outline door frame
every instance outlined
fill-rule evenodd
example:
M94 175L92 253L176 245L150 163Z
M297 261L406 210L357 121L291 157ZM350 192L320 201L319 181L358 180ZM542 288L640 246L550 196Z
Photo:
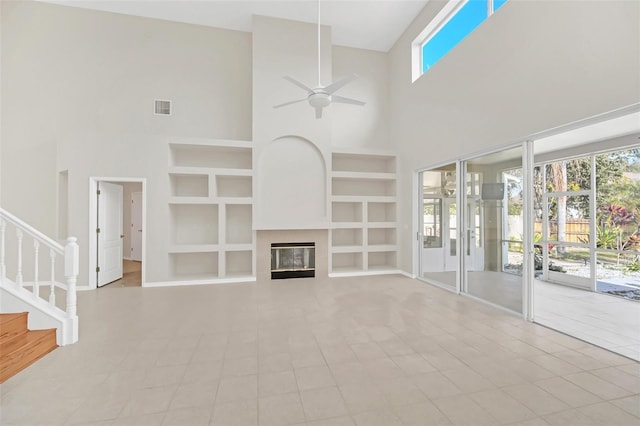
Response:
M456 199L452 198L459 206L459 191L461 178L460 175L460 160L453 160L434 164L414 170L413 175L413 183L414 189L413 205L415 214L413 222L413 234L417 238L412 245L414 257L413 270L413 276L419 280L455 293L460 295L461 291L461 286L460 267L456 268L456 279L455 287L451 287L440 284L434 281L423 278L424 269L423 254L424 248L424 237L423 233L424 225L424 212L423 173L447 166L451 165L455 165L456 180ZM441 229L442 240L442 250L444 250L444 234ZM444 216L444 200L442 206ZM459 228L459 222L455 225ZM457 215L456 220L460 220ZM444 257L443 259L443 269L444 267Z
M128 252L130 260L142 262L142 243L143 235L140 236L140 255L138 260L133 258L134 235L139 235L131 228L130 241L130 246ZM140 194L140 225L141 231L143 231L142 224L142 203L143 195L142 191L136 191L131 193L130 199L131 201L131 206L135 205L134 204L134 198L136 194ZM131 214L130 229L133 225L133 221L134 211L132 207ZM144 234L144 232L141 233Z
M89 250L88 263L89 289L97 289L97 279L95 271L97 266L96 254L97 252L97 242L95 236L97 225L98 206L96 194L99 181L109 182L124 183L130 182L135 183L141 183L142 187L142 229L146 229L147 208L146 195L146 178L122 177L89 177L89 207L88 211L89 217L89 231L88 246ZM146 233L143 233L142 244L141 286L144 287L146 282Z

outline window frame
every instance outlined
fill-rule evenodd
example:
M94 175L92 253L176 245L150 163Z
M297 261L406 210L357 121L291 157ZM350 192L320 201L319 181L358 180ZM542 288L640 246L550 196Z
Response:
M429 70L423 71L423 51L424 45L428 43L443 27L447 25L452 18L471 0L449 0L413 41L411 45L412 71L412 84L421 76ZM480 25L495 13L494 6L494 0L482 0L486 1L487 9L487 17ZM455 48L456 44L451 49Z

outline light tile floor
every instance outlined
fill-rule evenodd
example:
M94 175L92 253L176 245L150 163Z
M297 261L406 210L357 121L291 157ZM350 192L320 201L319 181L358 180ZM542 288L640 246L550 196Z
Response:
M228 285L158 288L107 288L79 294L80 342L59 349L1 385L2 399L0 418L1 425L314 425L502 425L640 425L640 364L467 298L399 275L355 278L303 279Z

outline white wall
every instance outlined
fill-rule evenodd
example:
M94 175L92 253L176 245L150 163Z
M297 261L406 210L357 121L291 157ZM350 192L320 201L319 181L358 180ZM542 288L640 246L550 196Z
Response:
M289 74L314 87L317 82L316 25L256 16L252 34L27 1L2 1L1 87L2 91L1 205L50 235L57 235L57 172L68 170L69 235L78 236L81 249L80 286L88 284L89 196L89 178L147 178L147 282L168 280L168 141L188 137L255 140L254 166L258 163L263 148L282 136L296 135L306 138L317 147L325 170L329 167L331 146L380 148L388 144L388 63L386 54L352 48L331 48L330 28L322 27L323 84L354 71L362 77L344 88L339 94L366 100L367 106L333 105L325 111L323 120L315 120L313 109L303 103L275 111L272 105L307 95L281 78ZM173 116L153 116L153 99L173 100ZM327 174L310 173L309 191L329 190ZM312 222L295 226L315 228L328 215L326 207ZM258 205L262 194L253 190Z
M366 102L363 107L346 104L335 104L330 107L333 113L332 118L332 144L337 147L351 147L392 149L393 145L389 137L389 90L388 57L387 53L338 46L334 46L332 51L334 80L355 73L359 78L345 86L336 94L347 97L353 98Z
M414 170L459 158L521 140L531 134L638 102L640 98L640 3L633 1L529 1L511 0L415 83L411 83L411 42L444 5L445 1L430 1L389 53L390 67L389 75L391 122L390 139L400 152L399 170L400 200L399 231L401 268L412 272L412 250L414 242L415 213L412 206L414 195L411 189Z
M306 101L276 109L272 106L289 101L307 98L307 92L285 80L282 76L290 76L314 89L318 84L317 27L311 24L258 16L253 18L253 133L254 199L253 217L255 229L316 229L328 226L326 197L321 201L320 210L310 215L300 215L299 205L304 202L304 194L292 194L288 197L276 192L278 187L285 188L294 179L296 188L307 188L311 196L310 207L318 208L316 187L321 191L327 187L327 169L325 159L330 151L332 111L326 107L322 119L316 119L314 110ZM321 72L323 85L331 81L331 59L330 28L322 26L321 39ZM287 152L282 147L295 145L295 139L305 145ZM295 172L299 165L306 165L310 171L300 170Z
M342 77L355 73L361 77L344 87L336 94L362 100L368 103L363 107L341 104L333 104L325 108L321 119L316 119L314 111L306 101L274 110L273 105L307 97L306 92L283 79L287 74L313 88L318 86L317 25L259 16L255 16L253 22L253 125L255 178L254 183L254 226L258 229L315 229L328 227L328 191L330 187L328 176L331 163L331 150L336 147L385 148L388 144L388 63L386 54L372 51L332 46L330 27L321 27L321 84L326 85ZM307 189L301 193L286 197L277 197L273 189L288 186ZM297 140L306 146L291 147L286 154L281 151L285 139L291 143L290 136L302 138ZM290 173L297 169L305 169L293 177Z
M2 1L2 201L3 206L50 235L56 235L56 184L58 170L69 170L69 233L78 237L81 248L81 266L79 285L87 285L89 223L88 218L89 176L146 178L148 202L147 241L147 281L165 281L167 276L168 216L168 141L173 137L200 137L249 140L251 136L252 55L251 34L33 2ZM173 100L173 115L169 117L153 115L153 99Z

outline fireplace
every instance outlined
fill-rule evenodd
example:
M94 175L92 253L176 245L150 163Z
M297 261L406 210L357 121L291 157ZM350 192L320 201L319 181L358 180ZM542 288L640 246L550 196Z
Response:
M315 277L315 243L311 242L302 242L298 243L271 243L271 279L277 279Z

